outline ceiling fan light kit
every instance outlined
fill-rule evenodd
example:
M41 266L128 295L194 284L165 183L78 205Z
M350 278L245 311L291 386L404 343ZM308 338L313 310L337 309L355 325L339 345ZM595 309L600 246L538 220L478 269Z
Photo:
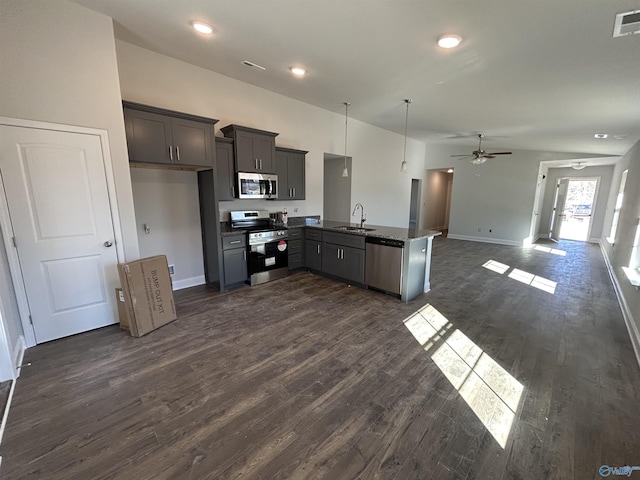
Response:
M572 168L575 170L579 170L583 169L587 166L586 163L582 162L574 162L571 164L571 168Z
M471 164L478 165L485 163L487 159L495 158L496 155L511 155L513 152L487 152L482 149L482 138L485 136L482 134L478 134L479 144L478 149L474 151L470 154L456 155L451 155L451 157L458 157L461 159L469 159Z

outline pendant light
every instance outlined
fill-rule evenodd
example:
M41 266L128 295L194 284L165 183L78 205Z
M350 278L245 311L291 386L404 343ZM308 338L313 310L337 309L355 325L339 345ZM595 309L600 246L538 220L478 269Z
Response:
M406 159L407 132L408 118L409 104L413 102L412 101L411 99L405 99L404 101L406 104L405 130L404 133L404 153L403 160L401 166L401 172L403 173L407 173L408 171L408 165Z
M342 177L349 177L348 169L347 164L347 132L348 112L348 108L350 104L350 102L344 102L345 108L345 137L344 160L344 165L342 173Z

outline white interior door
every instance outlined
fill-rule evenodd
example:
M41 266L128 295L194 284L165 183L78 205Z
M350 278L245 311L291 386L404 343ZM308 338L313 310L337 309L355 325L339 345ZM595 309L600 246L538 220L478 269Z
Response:
M8 208L32 322L37 344L117 322L114 290L119 284L117 272L117 255L100 136L94 135L9 126L0 126L0 166Z
M550 239L551 239L557 242L559 239L562 223L564 219L564 211L569 180L570 179L561 179L557 185L554 201L554 204L551 218L550 235Z

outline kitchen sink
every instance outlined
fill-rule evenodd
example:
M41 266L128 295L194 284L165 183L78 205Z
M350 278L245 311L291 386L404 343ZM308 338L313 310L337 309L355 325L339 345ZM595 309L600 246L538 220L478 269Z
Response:
M341 226L338 226L333 228L340 230L344 230L358 232L366 232L373 231L376 229L370 228L362 228L354 226L345 225Z

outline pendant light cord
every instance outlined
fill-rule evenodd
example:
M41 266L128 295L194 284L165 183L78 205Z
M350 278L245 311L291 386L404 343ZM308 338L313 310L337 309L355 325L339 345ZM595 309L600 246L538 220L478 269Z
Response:
M404 151L403 162L406 163L406 156L407 136L408 114L409 109L409 105L411 102L411 100L405 98L406 106L405 128L404 133Z
M345 108L345 137L344 158L344 166L346 169L347 165L347 137L348 117L348 108L350 104L349 102L344 102Z

